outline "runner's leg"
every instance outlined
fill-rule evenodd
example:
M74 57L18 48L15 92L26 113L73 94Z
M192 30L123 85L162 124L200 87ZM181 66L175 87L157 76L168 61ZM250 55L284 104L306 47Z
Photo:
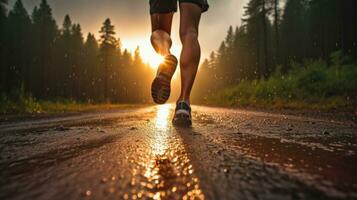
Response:
M157 53L163 56L169 55L170 53L170 49L172 45L172 41L170 36L171 32L172 20L174 12L171 13L158 14L160 13L151 14L152 33L151 37L151 41L152 45Z
M180 38L183 46L180 59L181 77L181 94L178 101L182 101L183 100L189 102L190 100L190 95L191 91L196 75L200 59L201 54L200 45L198 41L198 31L201 14L202 10L197 4L189 3L180 3Z

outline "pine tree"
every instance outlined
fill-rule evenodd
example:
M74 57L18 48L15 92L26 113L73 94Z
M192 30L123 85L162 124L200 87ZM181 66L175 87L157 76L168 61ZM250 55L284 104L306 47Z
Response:
M72 95L73 98L79 99L83 97L83 92L81 89L82 85L82 73L84 69L83 68L82 62L83 54L83 38L81 28L82 27L78 24L74 24L72 27L72 34L71 47L72 63L71 67L72 89L74 93Z
M307 49L306 44L309 42L306 40L307 28L306 20L307 15L305 1L303 0L288 0L285 5L284 12L282 20L281 29L281 35L283 44L282 47L282 51L285 62L283 71L288 71L287 67L289 66L289 62L294 61L300 62L304 58L306 58Z
M150 94L150 92L149 94L152 79L153 78L149 76L150 74L150 70L148 66L144 63L140 53L140 49L139 46L135 49L134 53L134 57L133 64L132 68L133 68L132 72L129 72L133 75L131 75L135 81L132 92L133 94L133 98L134 102L141 103L147 102L149 100Z
M98 66L99 60L98 62L99 49L97 41L94 35L95 34L88 33L88 35L86 41L84 45L84 61L83 65L85 68L83 74L86 78L84 84L86 88L85 90L87 95L86 98L89 102L94 101L100 99L100 94L98 88L102 88L99 81L100 77L99 73L100 73Z
M3 29L4 31L3 27L4 27L7 16L7 6L8 0L0 0L0 35Z
M31 35L30 30L31 24L31 20L28 14L23 5L21 0L17 0L14 5L13 9L9 12L8 19L6 25L6 44L8 52L7 58L8 62L8 72L7 76L8 80L8 85L7 89L11 90L12 89L18 90L22 85L27 86L29 82L29 78L28 75L30 72L29 68L30 60L31 59L28 53L28 49L23 47L31 46Z
M73 97L73 93L72 74L72 64L73 60L72 49L72 25L73 27L72 21L69 15L66 15L62 24L61 34L57 40L56 45L57 54L56 55L56 63L59 77L60 77L58 81L56 81L59 86L58 85L59 91L59 95L63 97L68 98Z
M280 30L279 32L280 26L280 11L281 13L280 4L280 0L267 0L268 2L268 7L272 10L272 14L274 31L274 37L273 41L275 49L274 54L274 60L273 65L277 65L280 61Z
M270 10L267 4L267 0L250 0L245 8L245 10L243 22L249 36L249 40L251 51L251 55L256 57L257 69L257 78L267 77L269 74L268 46L268 30L270 25L269 21L267 17L270 12Z
M33 34L34 50L33 61L34 59L33 67L34 75L30 77L34 82L34 91L36 97L45 98L49 98L48 94L51 93L51 85L53 84L55 75L53 73L53 63L54 45L58 32L56 23L52 15L52 10L48 4L46 0L42 0L39 7L35 7L32 15L33 25Z
M112 67L113 63L113 56L118 45L118 41L115 37L115 28L111 23L110 18L106 19L99 33L101 34L100 39L101 43L100 48L101 59L104 69L104 95L105 101L108 101L109 95L108 91L109 89L108 82L109 84L109 69Z
M64 19L63 24L62 34L65 36L68 36L68 38L71 34L72 25L72 21L69 15L67 14Z
M6 62L6 55L5 57L6 48L4 43L5 41L5 34L4 34L6 18L7 18L6 13L7 12L6 8L7 4L7 0L0 0L0 80L0 93L1 93L5 92L7 87L6 82L6 66L5 68Z
M357 13L355 10L357 7L357 1L355 0L345 0L343 1L338 1L338 7L337 5L338 15L338 25L337 25L339 33L338 40L338 47L342 49L344 53L353 57L357 62L357 24L354 19L357 19Z
M6 13L7 9L6 8L8 1L9 0L0 0L0 17L1 17L0 19L2 19L6 18Z
M217 66L216 76L218 81L221 82L223 81L221 80L225 80L227 73L226 69L227 67L227 61L226 52L227 47L224 41L223 40L217 52L216 59L216 63L219 68Z
M129 89L130 87L130 83L129 85L130 79L128 75L130 73L130 69L133 64L132 56L131 55L127 49L124 49L123 53L121 57L121 63L122 67L121 72L121 89L120 93L121 95L121 102L129 102L129 100L128 96L130 93Z

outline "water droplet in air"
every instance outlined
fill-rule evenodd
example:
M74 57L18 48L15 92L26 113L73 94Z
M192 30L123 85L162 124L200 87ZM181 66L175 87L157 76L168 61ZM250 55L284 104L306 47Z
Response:
M89 196L93 193L89 190L87 190L85 193L86 196Z

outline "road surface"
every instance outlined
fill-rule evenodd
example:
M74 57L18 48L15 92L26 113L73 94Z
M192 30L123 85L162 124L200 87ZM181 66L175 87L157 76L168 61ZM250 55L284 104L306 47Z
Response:
M148 107L96 112L49 117L33 118L0 123L0 200L17 199L23 200L36 199L169 199L351 199L357 199L357 124L353 121L344 121L253 111L194 106L193 111L194 124L192 128L175 128L170 124L174 105L163 105Z

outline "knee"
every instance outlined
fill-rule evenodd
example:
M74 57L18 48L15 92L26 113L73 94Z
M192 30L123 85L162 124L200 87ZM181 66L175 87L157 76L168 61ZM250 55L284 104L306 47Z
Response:
M198 30L194 28L189 28L185 30L181 30L180 33L180 38L182 43L187 40L194 41L198 40Z

